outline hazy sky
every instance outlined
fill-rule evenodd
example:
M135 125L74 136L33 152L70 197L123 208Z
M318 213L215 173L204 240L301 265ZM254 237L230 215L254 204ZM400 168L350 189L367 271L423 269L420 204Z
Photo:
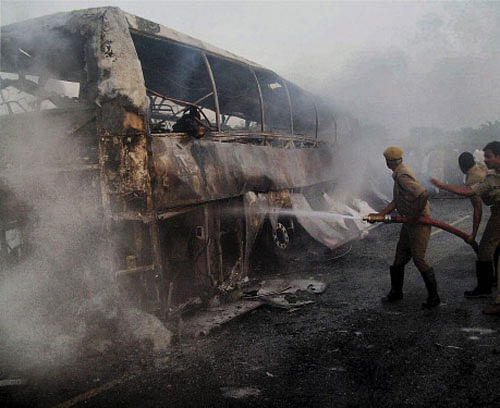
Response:
M1 23L5 24L29 18L61 11L108 5L118 6L124 10L175 29L230 51L274 70L283 76L349 110L363 120L380 123L395 133L405 133L410 126L437 126L447 129L478 125L487 121L500 119L500 2L465 2L405 1L377 2L373 1L313 2L285 1L281 2L145 1L23 1L1 0Z

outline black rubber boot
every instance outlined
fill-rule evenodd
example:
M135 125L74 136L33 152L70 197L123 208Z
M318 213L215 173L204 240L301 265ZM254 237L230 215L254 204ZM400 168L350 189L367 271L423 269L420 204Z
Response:
M404 279L404 266L390 266L391 289L387 296L383 298L382 297L382 301L389 302L393 302L403 299L403 294L402 290Z
M496 249L494 256L494 272L492 285L493 287L497 287L498 283L498 271L500 264L499 266L500 250L500 244Z
M493 278L493 265L491 261L476 261L477 286L474 290L470 291L465 291L463 295L467 298L476 298L487 297L491 295L491 290Z
M428 296L426 301L422 305L423 307L428 308L432 308L440 304L440 299L438 295L437 289L437 285L434 273L434 271L431 267L429 270L421 272L422 277L426 286L428 292Z

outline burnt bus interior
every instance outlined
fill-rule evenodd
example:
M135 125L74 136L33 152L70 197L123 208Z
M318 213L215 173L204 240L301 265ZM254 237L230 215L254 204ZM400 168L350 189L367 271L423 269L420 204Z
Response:
M87 194L98 181L98 152L96 134L95 109L85 96L84 73L85 62L83 56L82 39L77 36L61 34L52 41L42 41L28 37L13 38L2 34L1 43L0 105L0 134L2 138L0 149L0 242L1 247L0 263L9 264L24 259L33 247L31 232L37 220L28 202L37 194L42 196L50 194L46 186L37 183L37 178L43 175L54 184L82 185L71 192L75 201L95 206L97 202L96 194ZM50 134L50 142L39 136L41 132ZM26 191L31 190L31 197Z
M106 253L90 260L77 252L73 261L90 262L105 273L111 272L134 304L163 318L176 316L195 305L206 305L215 297L222 301L237 298L239 285L249 273L249 257L259 230L269 232L269 226L262 230L263 220L253 222L246 212L247 198L241 196L168 208L155 203L155 186L163 181L156 171L152 147L155 138L171 138L179 145L190 145L190 137L173 129L176 122L192 107L196 108L207 131L203 136L205 142L248 144L269 148L290 149L317 148L321 145L333 143L335 120L321 102L271 71L226 58L171 40L131 29L130 34L141 65L150 104L144 132L134 131L110 136L102 132L102 125L118 108L107 108L95 102L97 91L97 62L79 35L61 30L51 33L51 39L2 37L0 121L2 142L0 149L1 192L0 262L9 264L22 261L37 244L32 234L38 221L37 211L25 204L61 194L82 222L81 245L88 247L85 253ZM141 175L145 187L139 193L131 187L136 181L142 167L147 171ZM185 186L179 184L177 194L182 198ZM126 121L140 116L125 113ZM290 233L295 227L292 222L285 224Z
M151 102L150 126L153 133L173 132L172 127L189 105L197 105L201 109L213 136L223 137L244 135L243 143L266 143L275 145L281 140L279 136L295 136L295 140L303 140L305 145L315 146L319 139L325 142L331 142L331 128L335 119L324 108L317 106L314 97L306 93L296 86L265 69L254 68L239 62L207 54L201 50L196 49L165 39L156 38L132 31L132 36L139 59L142 65L146 85Z

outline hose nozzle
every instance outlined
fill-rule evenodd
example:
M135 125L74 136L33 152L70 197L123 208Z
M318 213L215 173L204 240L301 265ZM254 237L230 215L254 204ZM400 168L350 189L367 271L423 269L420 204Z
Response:
M392 219L390 215L368 215L364 217L363 216L363 221L366 221L371 223L380 222L388 223L392 222Z

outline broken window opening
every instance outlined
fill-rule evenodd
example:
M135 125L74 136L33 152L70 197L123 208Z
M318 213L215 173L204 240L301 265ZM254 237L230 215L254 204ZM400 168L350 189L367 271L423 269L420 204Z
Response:
M190 107L196 107L203 125L209 130L216 130L216 111L213 88L201 51L177 44L173 42L149 37L131 32L132 37L140 61L142 66L145 83L150 101L150 130L154 133L176 132L175 125L189 111Z
M318 118L314 98L296 86L285 82L273 72L263 69L254 69L247 65L204 53L197 49L167 40L143 35L132 31L131 35L142 67L146 86L150 100L150 128L152 133L176 133L175 126L190 106L196 106L204 125L209 130L225 133L258 133L265 132L311 138L316 138L318 131Z
M0 72L0 115L34 112L59 108L64 108L76 106L79 101L80 89L80 83L78 82L57 79L48 77L45 75L25 75L20 73L4 72Z
M301 136L313 138L316 138L318 131L318 119L315 98L302 90L297 86L291 83L287 82L286 85L290 94L292 109L293 124L294 134L297 136Z
M262 70L258 71L256 69L255 73L258 80L259 81L263 99L265 115L265 126L266 130L275 133L293 134L292 128L291 109L286 89L280 84L280 80L278 76L272 72Z
M335 144L337 140L337 135L338 131L336 118L334 114L323 101L319 100L317 102L317 109L319 125L318 128L318 141L324 143L331 144Z
M202 100L214 94L213 91L194 103L179 100L162 95L152 90L146 89L150 100L150 117L153 122L151 124L151 129L153 133L160 133L168 131L187 133L198 138L204 136L207 131L216 131L217 129L213 124L215 121L215 113L198 105Z
M252 72L248 66L212 56L207 56L208 60L212 69L218 92L220 112L224 117L222 131L244 131L250 133L262 132L261 107L259 94L256 82Z

